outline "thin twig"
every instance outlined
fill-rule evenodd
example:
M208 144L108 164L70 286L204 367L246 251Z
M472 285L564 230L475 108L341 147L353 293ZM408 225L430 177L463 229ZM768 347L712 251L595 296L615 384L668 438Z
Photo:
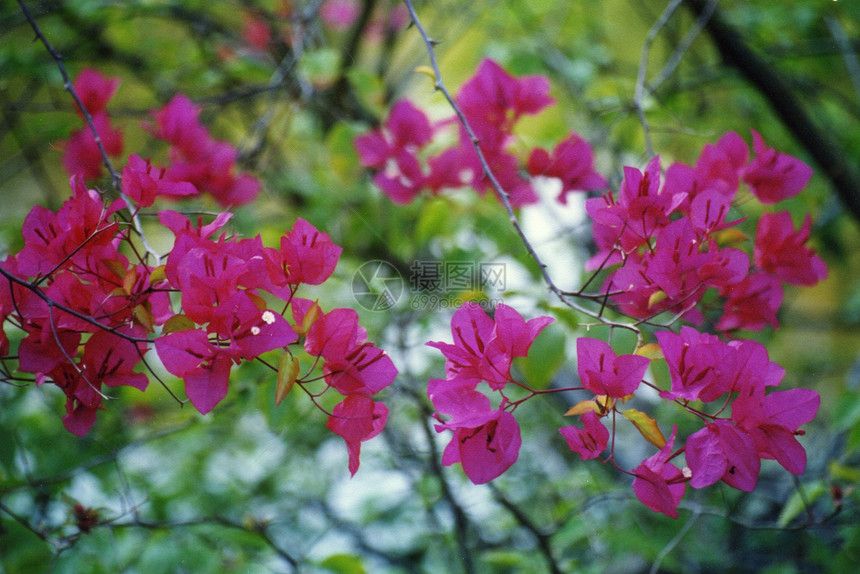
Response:
M841 52L851 81L859 101L860 99L860 63L843 28L835 17L829 16L825 20L829 30Z
M660 552L652 564L649 574L657 574L663 560L681 541L697 520L701 514L701 510L696 507L690 517L680 530L676 534L666 545Z
M654 80L648 83L648 88L650 92L654 92L672 75L689 48L695 40L701 33L716 8L718 0L711 0L703 12L699 14L693 26L685 35L663 67L657 74Z
M646 118L643 106L643 101L645 94L645 90L647 69L651 48L659 33L665 26L683 0L672 0L659 18L650 29L643 44L635 88L633 103L644 132L646 148L649 158L655 156L651 138L650 128Z
M634 325L613 322L603 317L601 313L590 310L570 300L562 289L557 286L548 272L548 268L536 251L524 232L510 202L509 195L500 183L492 171L480 145L480 141L463 112L452 96L444 83L435 53L435 47L438 43L429 36L422 24L410 0L402 0L409 12L413 24L420 34L425 45L434 75L434 87L437 91L441 92L454 112L473 145L481 165L483 174L489 181L495 193L503 205L509 220L522 242L530 256L538 266L544 282L552 293L556 295L561 302L577 311L608 325L615 326L633 331L641 339L641 333Z
M93 136L102 157L103 162L111 177L112 187L123 199L131 215L131 219L143 245L147 253L151 254L156 259L156 266L160 263L161 255L153 249L148 242L144 233L134 205L131 199L122 192L121 177L112 165L91 115L74 89L72 82L63 62L63 57L56 50L44 34L29 11L23 0L17 1L26 19L36 35L54 60L63 79L64 88L70 95L84 117L86 123Z
M29 282L16 276L0 266L0 274L11 282L19 285L29 290L44 301L49 308L56 308L92 325L134 343L152 344L152 339L136 337L119 332L116 328L106 325L91 317L55 301Z

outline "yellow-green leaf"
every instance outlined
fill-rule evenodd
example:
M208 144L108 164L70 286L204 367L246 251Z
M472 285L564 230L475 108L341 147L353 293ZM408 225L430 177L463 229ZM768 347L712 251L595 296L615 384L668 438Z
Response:
M133 315L136 321L149 332L153 332L155 320L148 304L146 305L136 305L133 311Z
M127 294L131 294L133 290L135 284L137 280L137 267L131 267L131 269L127 272L123 278L122 285L123 291Z
M285 350L280 360L277 378L275 401L276 406L279 406L284 399L291 391L297 379L299 371L299 361L289 351Z
M643 356L652 360L665 358L663 356L662 350L657 343L648 343L636 349L635 354L641 356Z
M588 412L595 412L600 414L601 410L598 404L593 400L586 400L578 403L565 412L563 416L575 416L582 415Z
M716 242L721 247L736 245L740 244L748 240L749 238L745 233L738 229L733 227L719 231L715 234Z
M151 271L149 279L150 280L150 284L154 285L166 279L166 265L161 265L156 267Z
M623 412L624 417L631 422L648 442L661 449L666 444L666 440L659 428L656 421L644 413L635 409L628 409Z
M651 294L648 301L648 307L649 309L653 307L661 302L669 296L663 291L659 290Z
M820 497L828 491L828 487L824 482L819 480L807 485L801 485L789 498L781 511L777 521L779 527L784 528L788 525L807 508L807 504L811 505Z
M308 309L303 318L301 325L297 325L293 328L299 336L306 336L312 326L320 316L321 310L316 300L312 306Z
M196 323L188 317L182 314L176 314L168 319L164 324L162 331L164 335L174 332L196 329Z
M430 66L422 65L417 67L412 70L416 73L420 73L426 75L432 79L435 83L437 79L436 75L433 69Z

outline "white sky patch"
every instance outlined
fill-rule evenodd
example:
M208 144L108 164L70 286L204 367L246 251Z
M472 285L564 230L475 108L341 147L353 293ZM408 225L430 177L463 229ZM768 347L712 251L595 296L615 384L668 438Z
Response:
M558 178L536 177L533 181L533 187L540 198L540 203L525 207L521 212L520 221L527 238L547 266L554 281L561 289L575 290L579 288L579 283L582 279L580 273L584 263L578 256L571 237L571 229L584 225L587 219L584 207L585 194L577 191L571 192L567 195L567 204L563 205L556 200L562 188L562 183Z

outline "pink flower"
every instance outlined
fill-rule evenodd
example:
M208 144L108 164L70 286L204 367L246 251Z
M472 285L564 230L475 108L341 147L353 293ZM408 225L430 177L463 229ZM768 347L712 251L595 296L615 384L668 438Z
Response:
M566 440L569 447L572 451L578 453L583 460L595 459L606 449L609 438L609 430L600 422L600 418L594 411L589 411L581 417L583 428L572 425L563 427L558 430Z
M186 196L196 195L199 191L190 182L175 182L164 179L165 169L153 166L148 160L144 160L135 154L131 154L128 159L128 164L123 168L122 177L122 192L137 203L139 208L143 208L151 206L157 196L164 196L172 198L179 198Z
M795 233L790 213L786 211L775 213L764 213L759 221L755 240L754 261L759 268L775 276L785 283L796 285L813 285L827 277L827 268L823 260L810 248L805 245L810 235L811 218L808 214L801 228Z
M388 409L384 404L374 401L369 397L358 395L350 395L336 405L328 419L326 427L345 440L349 456L349 470L351 475L355 474L359 467L359 460L361 443L374 437L382 431L387 421Z
M462 387L452 387L430 396L438 412L452 415L448 421L435 425L436 431L451 430L455 433L443 452L442 464L447 466L460 462L467 477L475 484L483 484L500 476L516 461L521 443L519 427L512 414L501 409L491 409L490 400L479 392Z
M342 250L338 245L334 244L326 233L318 231L313 225L299 217L292 229L281 238L280 251L287 273L287 283L294 285L301 283L312 285L319 285L331 276L336 266Z
M80 174L86 180L96 179L102 175L104 166L104 159L89 126L84 126L83 128L73 131L69 139L64 145L64 152L62 162L66 172L72 175ZM92 115L93 126L99 135L106 152L109 156L116 156L122 153L123 145L123 135L121 131L113 128L105 111Z
M353 309L335 309L327 313L322 313L314 322L306 336L304 348L311 356L322 356L325 360L323 370L326 381L340 393L347 396L355 394L372 395L387 387L395 378L398 371L388 355L368 341L366 331L358 325L358 315ZM304 302L298 305L294 301L293 312L296 320L299 325L306 311Z
M270 27L264 19L252 13L245 13L242 31L242 37L249 46L258 51L264 51L268 49L272 35Z
M778 321L776 315L782 304L784 293L779 280L770 274L762 272L757 272L749 275L742 280L725 288L727 299L724 305L724 311L716 325L716 329L720 331L730 331L740 329L755 331L763 330L768 324L774 328L778 328Z
M483 143L488 135L490 142L499 142L497 135L501 132L509 132L512 126L523 114L535 114L555 101L549 95L549 79L539 75L514 78L492 59L484 59L480 64L474 76L462 86L456 98L458 104Z
M493 389L501 389L510 379L510 367L514 357L526 356L531 344L543 328L554 320L549 317L540 317L527 321L514 309L503 304L498 304L494 320L476 303L468 301L457 310L452 318L451 326L454 344L439 342L427 342L429 346L439 349L446 358L446 371L448 380L455 380L471 385L476 385L481 381L487 381Z
M108 78L95 69L85 68L78 75L73 85L74 90L84 107L92 117L105 111L107 104L115 93L121 81L119 77L112 78ZM84 116L78 108L79 115Z
M206 128L198 121L199 109L184 94L178 94L162 108L154 113L156 124L151 130L154 136L170 143L172 147L170 151L172 162L164 174L163 178L170 181L191 183L200 192L209 192L222 206L243 205L254 199L260 190L260 182L248 174L236 174L237 150L226 142L213 139Z
M144 392L148 384L148 375L133 370L136 365L141 362L146 346L142 344L136 344L116 334L102 330L97 330L87 341L84 346L84 373L90 381L102 383L110 387L123 386L132 386ZM120 329L118 333L142 338L146 334L141 327Z
M321 20L328 26L336 30L345 30L349 29L358 17L361 10L359 3L355 0L325 0L320 8L319 13Z
M679 335L669 331L658 331L656 336L670 372L671 382L671 391L660 393L663 398L712 401L730 391L732 387L735 365L732 349L715 335L700 333L691 327L683 326Z
M648 358L635 355L625 355L617 356L608 344L603 340L581 337L577 341L577 368L579 376L585 388L593 392L597 395L603 395L615 398L622 398L635 392L650 363Z
M632 167L624 167L624 177L617 200L611 191L586 201L586 211L594 221L594 235L601 252L589 262L592 266L594 261L606 259L613 250L620 249L627 254L645 246L651 246L654 240L670 222L670 217L686 199L686 193L669 193L668 188L660 189L660 157L655 157L649 163L644 172ZM613 264L614 259L607 264Z
M799 427L814 419L820 403L820 397L816 391L805 389L795 389L767 394L762 389L747 396L741 396L732 403L732 418L738 426L750 434L756 446L758 455L764 458L777 460L785 469L797 475L802 474L806 466L806 452L795 436L802 433L798 431Z
M411 202L421 191L425 183L425 177L417 154L432 138L433 130L426 115L407 100L399 100L392 107L390 115L383 126L379 129L356 138L354 144L363 166L379 170L372 180L394 203L403 204Z
M672 454L677 428L673 427L670 438L658 452L646 459L637 467L633 471L636 477L633 482L633 490L637 497L642 503L653 511L662 513L672 518L678 518L677 507L685 492L686 486L686 478L682 470L668 462Z
M206 414L227 396L229 385L229 378L233 360L230 352L222 349L210 343L204 330L176 331L155 339L155 347L159 357L167 370L172 374L183 379L187 397L201 414Z
M755 443L751 435L745 430L724 419L718 419L692 435L687 440L685 450L686 460L692 472L690 483L694 488L703 488L720 480L737 489L749 492L755 488L760 468L760 460Z
M537 148L532 151L528 159L527 168L530 175L535 176L557 177L562 183L562 189L557 200L564 205L567 201L567 194L575 190L588 191L595 191L606 187L608 181L594 170L594 155L590 144L574 133L557 145L551 155L545 150Z
M768 147L759 133L752 129L756 157L746 168L743 175L743 181L749 185L752 192L762 203L774 204L796 195L807 185L814 171L806 164L798 159Z

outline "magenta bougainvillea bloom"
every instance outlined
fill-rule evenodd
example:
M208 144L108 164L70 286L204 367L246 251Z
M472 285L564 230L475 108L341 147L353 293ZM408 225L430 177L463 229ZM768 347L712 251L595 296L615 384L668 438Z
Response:
M653 511L662 513L672 518L678 518L677 507L686 490L686 477L683 470L668 462L672 454L678 427L674 427L669 439L659 451L645 460L633 470L634 475L633 488L635 494L642 503Z
M526 162L512 149L516 139L513 132L516 123L524 116L538 113L554 101L549 95L549 81L544 75L514 77L493 60L484 59L475 73L461 88L455 98L460 109L479 142L483 163L468 132L453 116L432 124L424 113L406 100L396 102L382 127L356 138L354 143L362 165L376 171L372 181L395 203L403 204L411 202L425 189L435 194L444 190L469 186L482 194L494 191L495 185L485 173L485 163L512 206L517 207L535 203L540 199L523 172L561 179L563 188L558 201L565 202L568 191L577 190L595 190L606 186L606 179L594 171L593 151L588 143L573 133L551 152L537 148ZM435 132L453 125L457 126L457 144L428 157L421 155Z
M446 358L447 379L474 385L481 381L487 381L492 388L502 388L510 379L510 369L513 358L527 355L529 347L537 336L553 319L545 316L525 321L517 311L507 305L499 304L493 320L476 302L466 302L454 314L451 325L454 343L430 342L426 344L440 350Z
M456 98L458 104L482 140L485 135L491 137L502 132L508 132L514 123L523 115L536 113L555 102L549 95L550 85L547 77L539 75L514 78L497 63L490 59L483 59L474 76L461 87Z
M459 386L440 385L441 392L432 392L431 399L438 412L452 416L448 420L434 426L436 431L451 430L453 435L443 454L442 464L447 466L459 462L468 478L475 484L483 484L503 474L517 459L521 441L519 426L513 416L502 408L492 410L489 398L480 392Z
M820 397L817 392L807 389L795 389L773 392L765 395L763 390L757 389L749 395L742 396L732 403L732 420L751 436L760 457L775 460L791 473L799 475L804 472L806 465L806 452L795 436L802 433L798 431L799 427L812 421L816 414L820 403Z
M573 425L566 426L559 429L560 434L565 438L570 449L580 455L583 461L596 458L606 449L609 439L609 431L600 421L600 417L592 410L582 415L581 420L583 424L583 429Z
M121 181L123 193L130 198L141 208L149 207L153 204L156 197L161 196L175 199L195 195L199 192L192 183L183 181L172 181L164 179L165 169L153 166L149 160L144 160L135 154L131 154L128 159L128 163L123 169Z
M155 339L155 348L165 368L172 374L183 379L187 396L196 409L203 414L209 413L228 393L230 371L233 363L231 353L211 343L205 331L198 329L183 331L176 331Z
M388 409L384 404L362 395L350 395L335 406L326 424L327 428L344 439L347 446L349 458L349 470L351 475L355 474L359 467L359 460L361 443L378 435L383 429L387 421Z
M725 289L726 298L723 313L716 325L717 331L732 331L742 329L752 331L760 331L769 325L774 329L778 327L777 313L781 306L784 298L784 293L781 283L776 277L764 272L754 272L749 275L739 282Z
M429 342L428 345L439 349L446 358L446 379L432 379L428 385L428 395L437 412L434 417L441 422L435 426L438 433L450 429L454 434L443 455L443 464L448 465L460 462L466 475L476 484L482 484L499 476L516 461L521 443L519 427L513 416L507 409L509 404L504 395L498 408L492 408L490 398L475 388L482 382L487 382L491 391L501 392L512 380L510 370L513 358L526 356L535 338L553 319L545 316L526 321L515 309L503 304L498 305L492 318L476 303L465 303L452 316L452 332L455 343ZM444 421L441 415L451 417Z
M778 385L784 374L784 369L770 360L764 346L754 341L741 341L723 342L715 335L700 333L691 327L683 326L679 335L665 330L656 334L670 373L671 381L671 391L662 391L661 396L672 399L715 401L730 392L747 393L763 391L765 387Z
M752 192L763 204L774 204L797 195L808 183L812 176L813 171L807 164L796 158L768 147L758 132L751 129L754 143L755 158L746 168L743 175L743 180L750 188Z
M696 488L703 488L721 480L730 486L748 492L752 491L756 484L761 464L756 445L749 433L725 419L717 419L687 438L685 453L687 463L692 473L690 485Z
M97 70L90 68L85 68L78 74L73 85L74 90L84 107L90 115L95 115L105 111L108 103L115 94L121 82L120 77L108 78ZM76 109L81 116L82 114L75 101Z
M237 150L226 142L213 139L208 130L198 121L199 109L185 94L177 94L163 107L154 113L155 125L150 128L154 136L171 144L170 156L171 162L163 177L170 181L191 183L198 191L210 193L222 206L243 205L253 200L260 191L260 182L250 175L236 173Z
M321 313L310 328L305 339L305 349L310 355L325 358L323 369L326 381L339 392L345 396L358 394L370 396L382 390L392 383L398 372L388 355L368 341L366 331L358 325L358 314L352 309L338 308L326 313ZM298 324L302 323L310 306L306 300L293 307L294 317Z
M527 169L530 175L552 177L559 179L563 185L558 197L558 201L563 204L567 204L567 195L573 191L593 191L605 188L608 182L605 178L594 170L594 151L589 143L574 133L558 144L551 154L546 150L539 148L534 149L529 156L527 164Z
M795 232L790 213L785 211L774 213L765 213L760 218L755 239L754 261L757 267L775 276L783 282L795 285L813 285L827 277L827 267L823 260L810 248L806 244L810 236L811 218L807 215L801 228Z
M108 103L115 93L120 83L120 78L107 78L96 70L87 68L81 71L73 85L74 90L92 120L92 126L98 134L105 152L110 156L119 156L123 149L123 132L112 127L106 108ZM73 176L77 174L87 180L95 179L101 176L104 171L104 159L89 125L83 127L72 132L68 141L61 144L65 150L62 159L63 166L68 173ZM75 110L83 120L84 115L75 102Z
M354 143L363 166L378 170L372 181L394 202L400 204L409 203L419 194L425 184L425 176L417 154L432 139L433 129L426 115L407 100L400 100L392 106L390 115L381 128L356 138Z
M104 158L92 132L88 125L72 132L69 139L60 145L65 149L62 159L63 166L67 173L74 175L80 175L86 180L98 179L104 172ZM101 112L91 116L93 126L98 134L107 155L113 157L118 156L122 153L124 145L123 133L118 129L113 128L106 112Z
M650 363L648 358L636 355L625 355L617 356L606 341L591 338L579 337L577 341L577 368L580 379L584 387L597 395L602 395L614 398L622 398L635 392Z
M312 285L317 285L322 283L332 275L343 249L332 242L328 234L319 231L311 224L302 218L298 218L292 229L281 238L280 251L286 269L288 273L287 282L294 285L301 283Z

